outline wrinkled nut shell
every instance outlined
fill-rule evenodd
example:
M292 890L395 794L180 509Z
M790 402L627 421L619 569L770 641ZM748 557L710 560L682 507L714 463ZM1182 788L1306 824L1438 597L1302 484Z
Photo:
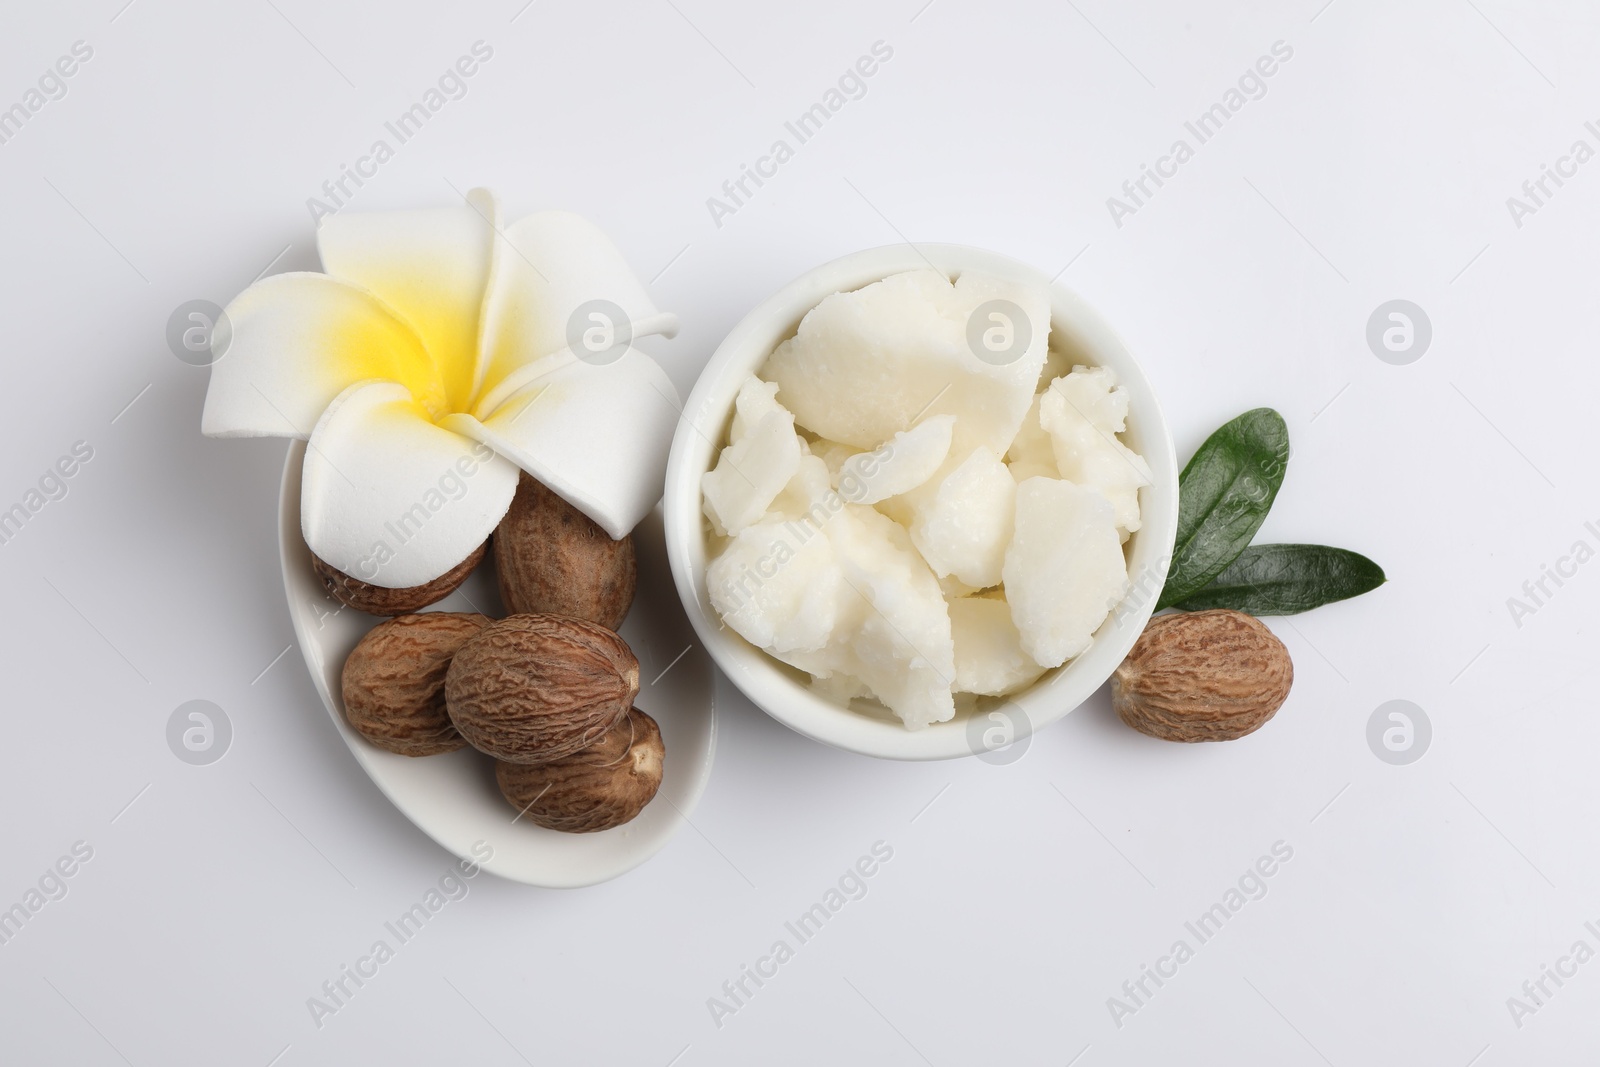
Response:
M535 825L570 833L599 832L631 821L654 798L663 776L664 747L659 727L651 717L635 707L595 744L565 759L540 765L499 762L496 769L497 782L505 799Z
M347 718L353 728L378 747L403 755L424 756L457 750L466 744L447 714L444 685L449 663L458 649L493 621L479 614L433 612L419 615L406 615L385 621L366 634L347 659L342 674L342 690Z
M481 561L487 548L487 541L477 547L465 560L437 579L419 586L393 589L368 584L340 571L313 554L313 569L327 592L343 604L373 615L398 616L415 612L446 597L461 585Z
M1271 718L1287 698L1293 681L1293 667L1288 651L1269 629L1252 616L1230 610L1213 610L1154 617L1112 678L1113 705L1123 721L1138 731L1160 739L1189 742L1233 740L1253 732Z
M490 625L456 652L446 676L446 699L450 718L469 744L502 761L534 764L563 759L598 741L611 727L626 716L639 689L638 663L627 644L614 632L584 620L552 614L514 615Z
M571 504L524 472L509 511L495 532L494 551L501 595L508 613L551 613L577 617L614 630L620 627L633 601L637 578L635 548L631 535L617 541Z

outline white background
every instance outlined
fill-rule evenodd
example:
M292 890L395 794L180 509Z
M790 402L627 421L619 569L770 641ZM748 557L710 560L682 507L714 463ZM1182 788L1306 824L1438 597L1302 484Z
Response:
M0 954L0 1058L9 1063L268 1065L395 1062L713 1064L1571 1063L1596 1044L1600 962L1589 962L1518 1028L1506 1001L1600 922L1593 639L1600 563L1590 563L1518 627L1505 602L1600 521L1592 464L1600 162L1590 163L1518 228L1505 202L1600 118L1600 18L1591 4L1472 0L1186 3L813 3L777 10L713 0L453 5L79 0L0 12L0 107L11 105L78 39L94 56L0 153L0 298L4 368L0 506L10 506L79 439L95 457L0 553L5 678L0 908L82 839L95 855ZM598 220L685 328L654 348L682 390L742 312L805 268L857 249L906 239L974 243L1058 271L1122 331L1160 391L1183 458L1226 417L1265 403L1289 420L1295 458L1262 540L1320 541L1365 551L1392 579L1377 593L1273 625L1296 658L1294 694L1267 728L1238 743L1180 747L1139 736L1116 721L1104 692L1037 739L1018 764L895 765L835 752L785 731L723 684L718 762L693 824L644 868L592 890L544 892L482 876L319 1030L305 1002L443 874L451 859L382 799L336 736L290 643L274 535L282 441L208 441L197 433L206 376L167 351L165 321L184 300L227 301L263 270L316 269L309 198L480 39L494 58L358 195L352 209L451 204L471 184L496 187L512 215L558 205ZM1269 887L1119 1028L1106 1004L1280 839L1295 850ZM752 200L718 228L705 203L881 39L894 57ZM878 840L894 854L853 902L719 1029L706 1005ZM1294 56L1137 214L1115 225L1105 203L1279 40ZM221 762L193 768L168 751L163 727L176 705L198 697L225 707L236 734ZM1420 362L1392 367L1367 349L1367 317L1394 297L1425 308L1435 337ZM1391 767L1368 750L1368 716L1397 697L1424 707L1435 737L1420 762Z

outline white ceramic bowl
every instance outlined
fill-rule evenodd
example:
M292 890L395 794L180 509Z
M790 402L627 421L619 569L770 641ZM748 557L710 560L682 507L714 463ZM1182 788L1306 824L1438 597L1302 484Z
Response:
M768 714L803 735L849 751L888 759L933 760L983 753L993 746L993 728L1016 739L1067 715L1104 684L1137 639L1151 613L1173 546L1177 513L1177 468L1170 434L1159 405L1140 366L1117 335L1083 299L1034 268L995 253L958 245L885 246L846 256L805 273L750 312L723 341L698 379L676 432L666 474L663 514L669 563L688 617L713 659L739 689ZM1124 442L1148 460L1154 484L1141 491L1142 528L1124 545L1135 588L1100 629L1088 651L1009 698L981 700L976 710L920 730L909 730L889 714L836 705L807 689L808 676L755 648L722 623L710 605L705 582L710 530L702 512L701 477L713 466L726 436L737 389L781 342L794 334L802 317L831 293L854 290L898 272L927 268L930 262L953 279L969 269L1051 289L1051 345L1079 363L1111 368L1131 398Z
M355 732L344 715L341 687L342 665L362 635L383 620L333 602L313 572L311 554L300 533L300 481L306 444L294 441L289 450L280 496L280 548L288 605L297 640L322 703L360 766L395 806L441 846L499 876L532 885L553 888L588 886L623 874L653 856L688 819L707 783L715 749L715 679L711 663L692 641L667 575L658 511L646 517L634 533L640 571L635 603L620 631L640 660L641 688L635 704L658 721L665 745L663 779L656 797L633 821L606 831L583 834L560 833L533 825L506 802L495 784L492 759L469 748L423 758L402 756L377 748ZM501 613L491 554L455 593L424 610Z

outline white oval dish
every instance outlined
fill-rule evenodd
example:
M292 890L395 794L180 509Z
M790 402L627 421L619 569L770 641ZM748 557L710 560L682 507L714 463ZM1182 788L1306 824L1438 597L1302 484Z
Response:
M625 873L654 855L687 819L708 781L715 748L715 680L711 662L693 637L669 580L659 509L647 517L634 533L640 573L635 603L620 632L641 661L641 690L635 704L659 722L665 746L664 777L657 796L633 821L608 831L570 835L540 828L521 818L497 790L492 759L471 749L418 758L396 755L373 746L350 727L343 712L340 679L345 658L364 634L382 620L340 605L326 594L312 569L312 557L300 533L300 476L306 445L296 440L289 449L280 497L280 548L286 593L296 637L321 700L357 761L394 806L444 848L502 877L536 886L566 889L599 883ZM501 613L492 560L486 560L459 590L425 610ZM483 859L485 844L493 855Z
M959 245L921 244L880 247L852 254L806 272L749 313L721 343L697 381L676 432L667 469L663 510L668 556L681 600L695 629L719 667L760 708L798 733L849 751L892 760L935 760L978 754L990 746L982 739L990 712L1004 704L1022 713L1008 713L1004 725L1016 738L1064 717L1104 684L1137 639L1149 617L1168 566L1177 520L1177 464L1168 427L1148 380L1125 344L1080 296L1031 267L999 254ZM1062 348L1074 362L1109 367L1129 393L1130 409L1123 441L1147 459L1154 483L1140 492L1143 527L1125 545L1130 575L1138 585L1097 632L1090 649L1006 700L980 703L981 721L967 714L913 732L889 715L874 715L827 701L809 689L807 676L754 647L722 623L710 605L705 583L709 527L702 513L701 477L714 463L726 434L737 389L782 341L793 335L804 315L831 293L855 290L894 273L927 268L930 264L952 278L969 269L1046 287L1051 291L1051 348Z

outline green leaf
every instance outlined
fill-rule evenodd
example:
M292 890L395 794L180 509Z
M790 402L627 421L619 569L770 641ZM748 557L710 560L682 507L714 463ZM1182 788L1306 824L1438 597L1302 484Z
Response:
M1383 569L1367 557L1351 551L1321 545L1271 544L1249 547L1208 585L1174 606L1187 611L1227 608L1257 616L1294 614L1371 591L1387 581Z
M1282 417L1271 408L1260 408L1248 411L1219 428L1200 447L1183 470L1179 480L1179 514L1172 562L1157 608L1172 606L1198 593L1243 552L1265 518L1282 483L1289 454L1288 433Z

